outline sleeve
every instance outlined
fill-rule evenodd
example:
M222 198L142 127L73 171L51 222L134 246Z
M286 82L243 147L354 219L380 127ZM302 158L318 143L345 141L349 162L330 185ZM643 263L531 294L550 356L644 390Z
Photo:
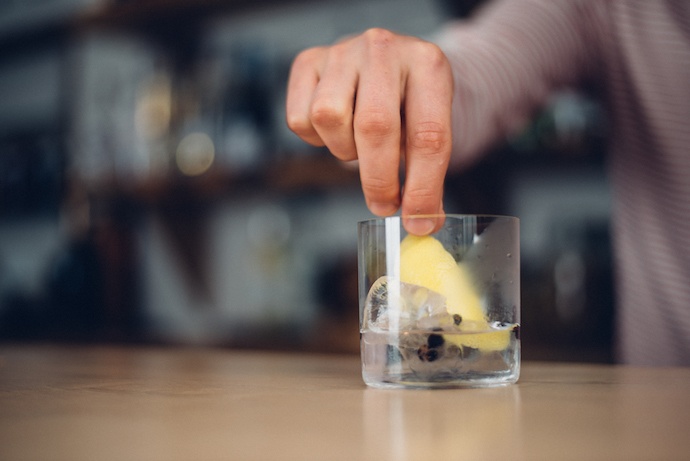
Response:
M491 146L522 129L556 89L579 84L596 73L600 44L601 31L606 22L606 2L598 0L495 0L483 7L469 20L451 22L441 30L435 41L444 51L451 62L454 78L453 127L453 166L468 166Z

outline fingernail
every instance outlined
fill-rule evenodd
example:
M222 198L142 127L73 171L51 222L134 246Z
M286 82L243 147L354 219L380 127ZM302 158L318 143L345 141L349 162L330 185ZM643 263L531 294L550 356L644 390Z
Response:
M416 235L426 235L430 233L434 230L436 224L434 220L425 218L423 219L408 219L405 226L408 231L409 232Z
M378 216L388 216L393 214L398 209L394 205L390 203L380 202L373 202L369 204L369 208L372 213Z

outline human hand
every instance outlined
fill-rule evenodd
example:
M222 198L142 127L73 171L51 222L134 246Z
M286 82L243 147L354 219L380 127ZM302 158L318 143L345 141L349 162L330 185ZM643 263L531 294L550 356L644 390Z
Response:
M451 152L451 110L453 83L451 68L445 55L436 45L414 37L399 35L383 29L370 29L362 34L348 38L328 47L316 47L301 52L294 60L289 78L286 111L288 126L303 140L315 146L326 146L334 156L343 161L358 160L363 191L369 211L380 216L390 216L400 208L407 231L420 235L431 233L442 224L441 220L404 219L406 215L443 214L442 200L444 180ZM400 184L400 166L404 166L404 189Z

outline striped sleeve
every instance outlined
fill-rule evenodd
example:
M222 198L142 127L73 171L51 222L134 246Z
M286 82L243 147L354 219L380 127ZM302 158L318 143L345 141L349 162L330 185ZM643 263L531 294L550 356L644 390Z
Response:
M453 115L454 133L454 164L470 164L490 145L520 130L546 101L555 88L576 84L596 72L598 57L597 37L603 13L602 2L570 0L500 0L488 3L471 21L460 21L447 25L438 37L437 42L448 56L452 66L455 82L455 94Z
M613 200L612 228L616 282L616 340L618 361L641 365L690 365L690 160L690 1L680 0L495 0L471 22L454 23L444 30L438 42L451 60L455 81L453 116L455 163L466 164L477 158L486 147L519 129L558 87L578 84L591 77L599 80L605 105L609 108L610 134L609 170Z
M690 365L690 124L690 2L683 0L661 0L653 2L627 0L613 3L610 11L615 20L608 32L607 42L613 44L606 51L607 92L613 128L609 164L614 203L613 228L618 294L617 325L617 355L620 361L642 365Z

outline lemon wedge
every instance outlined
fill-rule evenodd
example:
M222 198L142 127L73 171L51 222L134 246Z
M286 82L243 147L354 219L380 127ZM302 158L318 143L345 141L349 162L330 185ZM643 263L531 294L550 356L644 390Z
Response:
M441 242L430 236L417 236L410 234L401 242L400 253L400 281L424 287L445 296L447 312L452 315L458 314L463 319L459 329L466 334L456 335L444 335L445 339L457 345L490 351L504 350L508 345L510 338L510 330L494 330L489 325L482 307L481 299L474 289L466 267L460 263L456 262L452 255L446 251Z

